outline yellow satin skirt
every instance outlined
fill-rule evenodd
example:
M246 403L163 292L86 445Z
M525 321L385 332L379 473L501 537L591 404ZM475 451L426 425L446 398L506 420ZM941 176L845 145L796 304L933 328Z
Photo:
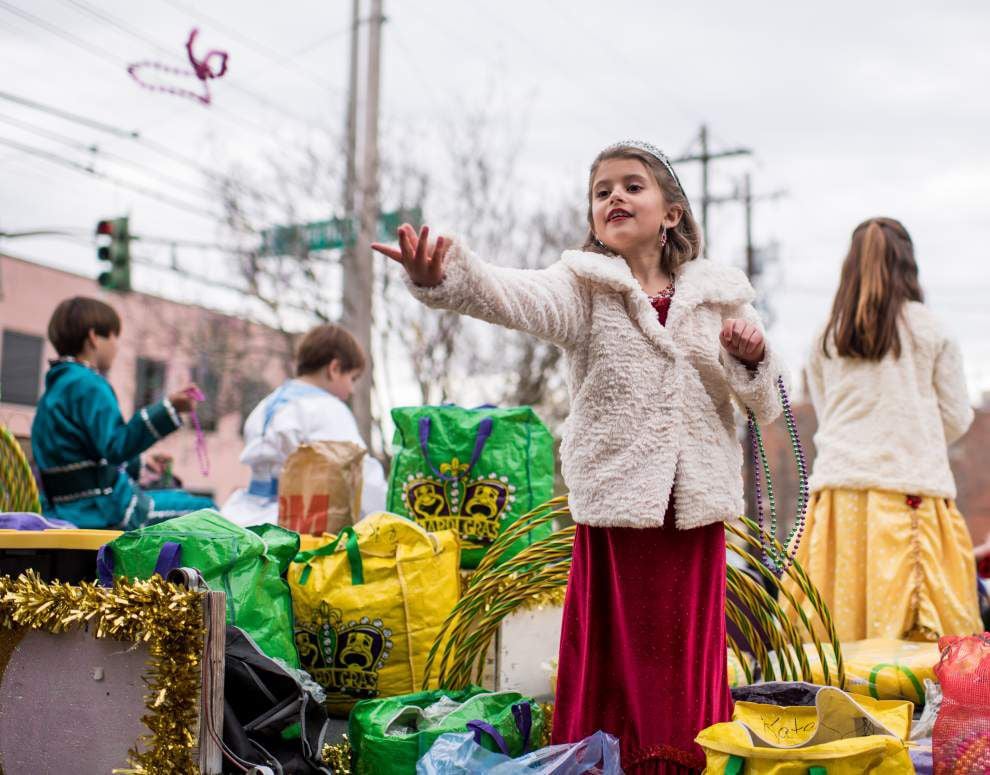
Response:
M951 500L875 490L826 489L813 494L809 503L807 524L797 557L829 607L840 641L856 641L871 638L891 638L909 640L935 640L942 635L959 635L983 632L978 605L976 573L972 542L964 519ZM807 611L807 600L788 578L786 586ZM796 612L788 605L784 606L793 621L797 620Z

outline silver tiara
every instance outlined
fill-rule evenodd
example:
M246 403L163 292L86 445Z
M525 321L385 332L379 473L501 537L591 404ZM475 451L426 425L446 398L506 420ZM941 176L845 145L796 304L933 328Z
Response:
M687 195L667 156L657 147L647 142L634 140L624 140L606 147L599 155L603 155L622 148L634 148L645 152L653 156L660 161L671 176L684 196L687 201Z

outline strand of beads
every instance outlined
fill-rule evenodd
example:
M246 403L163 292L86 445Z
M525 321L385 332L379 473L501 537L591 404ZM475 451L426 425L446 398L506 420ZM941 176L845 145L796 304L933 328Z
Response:
M760 531L760 538L764 564L776 573L777 571L776 553L767 539L767 535L776 536L777 526L776 507L771 475L759 426L752 411L748 411L749 432L752 444L752 457L754 484L757 508L757 521ZM767 499L770 513L769 530L767 530L760 478L760 472L761 466L766 478Z
M806 524L806 514L808 503L810 498L806 460L790 401L785 386L783 378L778 376L777 385L781 400L785 422L796 464L798 480L798 490L797 507L794 524L786 542L784 546L793 546L788 555L789 561L793 561L804 532Z
M201 473L205 476L209 475L210 467L204 432L203 431L195 407L189 413L194 427L195 439L195 447L200 467ZM197 402L201 402L205 400L205 395L197 387L189 391L190 398Z
M786 426L797 469L798 481L798 494L795 521L783 545L783 553L771 545L768 536L776 537L777 527L776 503L773 488L771 471L760 430L752 411L748 411L748 424L752 446L751 450L757 511L757 521L761 534L760 538L764 564L778 576L782 575L793 561L805 529L807 507L809 495L806 460L789 399L782 377L778 377L776 385L780 396ZM760 477L761 467L766 480L767 499L770 514L769 531L765 531L765 514Z

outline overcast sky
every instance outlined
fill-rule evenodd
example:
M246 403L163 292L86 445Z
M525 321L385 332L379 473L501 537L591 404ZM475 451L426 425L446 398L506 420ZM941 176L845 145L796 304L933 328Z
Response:
M888 215L902 220L914 238L927 300L963 346L973 397L990 388L990 266L990 44L990 4L976 0L940 4L913 2L772 3L768 2L593 3L574 0L474 2L386 0L382 87L383 139L414 135L424 159L438 155L444 129L486 102L523 138L517 170L523 199L555 201L580 193L588 164L602 146L626 137L647 139L675 156L692 149L701 122L709 124L714 148L747 146L755 155L713 165L712 193L730 194L743 172L752 172L756 193L786 190L786 197L758 205L754 225L758 244L777 245L771 337L797 368L827 311L852 229L869 215ZM273 3L221 0L0 0L0 89L128 129L172 151L171 156L0 99L0 229L10 231L47 226L90 230L99 218L130 212L134 232L211 241L218 237L210 220L3 145L10 140L47 151L210 211L202 174L174 159L177 152L211 168L255 164L266 155L295 155L303 138L343 126L350 2L289 0ZM126 73L127 64L145 59L178 64L190 27L200 27L198 48L230 51L229 75L212 83L213 106L141 89ZM98 269L92 246L84 235L74 241L45 239L0 240L1 250L95 275ZM742 208L728 203L712 210L711 255L717 261L742 263ZM217 291L182 283L164 273L137 268L137 288L208 303ZM178 254L180 264L222 272L218 255L184 248ZM699 187L698 165L684 164L680 174L695 200ZM168 249L144 246L143 256L167 261ZM96 156L63 142L66 138L102 149Z

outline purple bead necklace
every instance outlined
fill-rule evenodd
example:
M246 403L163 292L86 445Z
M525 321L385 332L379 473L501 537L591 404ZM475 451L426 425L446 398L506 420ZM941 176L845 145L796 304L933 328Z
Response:
M806 460L789 399L782 377L778 377L776 384L781 400L785 422L797 468L798 480L798 497L796 516L794 524L780 550L767 539L768 534L775 538L777 531L777 515L771 473L760 430L752 411L748 411L748 425L752 442L752 460L758 520L764 564L780 578L793 561L805 529L807 507L809 495ZM767 499L770 517L769 530L765 530L765 514L761 486L760 471L761 467L766 480Z

